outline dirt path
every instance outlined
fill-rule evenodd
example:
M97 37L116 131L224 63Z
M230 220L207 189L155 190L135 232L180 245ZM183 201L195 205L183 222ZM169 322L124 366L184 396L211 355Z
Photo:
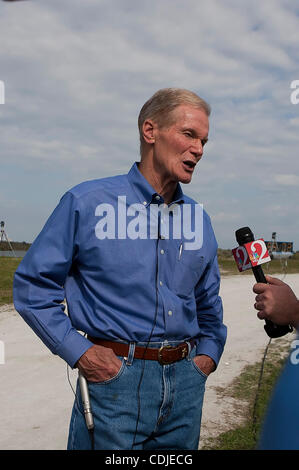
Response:
M205 439L219 434L235 426L242 421L242 414L240 408L243 404L221 393L221 388L226 388L240 373L245 366L261 360L269 339L263 328L264 322L257 318L253 305L255 294L251 291L255 280L250 276L231 276L222 278L221 292L224 308L224 322L228 328L228 336L226 346L218 368L209 378L207 382L202 421L201 441L200 448L205 444ZM290 274L284 279L294 290L299 296L299 274ZM272 340L272 344L288 346L297 335L292 333L284 337Z
M5 350L5 363L0 365L1 382L0 393L0 411L1 415L0 438L0 449L10 450L65 449L73 397L73 393L68 382L66 364L59 358L52 355L15 311L12 306L0 307L0 341L4 342ZM268 340L263 328L263 322L257 319L253 306L254 295L252 291L253 280L252 276L233 276L222 279L221 293L224 305L224 320L228 328L228 339L224 354L217 370L208 380L203 413L201 446L208 437L214 436L236 424L240 418L236 410L236 402L229 397L221 396L219 387L227 387L246 365L261 359ZM299 294L299 274L287 276L286 280ZM74 385L76 378L76 372L69 370L71 381Z

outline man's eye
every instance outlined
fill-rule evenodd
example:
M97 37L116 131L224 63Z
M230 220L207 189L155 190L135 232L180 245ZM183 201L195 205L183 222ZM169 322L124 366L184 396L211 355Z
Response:
M188 131L185 131L184 134L185 135L189 137L192 137L192 133Z

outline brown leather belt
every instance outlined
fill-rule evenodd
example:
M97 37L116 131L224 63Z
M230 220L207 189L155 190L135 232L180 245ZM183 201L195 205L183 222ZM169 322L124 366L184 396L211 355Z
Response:
M181 360L185 358L188 354L188 342L192 348L196 342L192 339L175 346L175 347L167 345L157 348L135 346L134 357L137 359L154 360L158 361L161 365L165 365L173 363ZM116 355L126 357L128 357L129 351L129 344L110 341L100 339L88 336L88 339L95 344L103 346L112 349Z

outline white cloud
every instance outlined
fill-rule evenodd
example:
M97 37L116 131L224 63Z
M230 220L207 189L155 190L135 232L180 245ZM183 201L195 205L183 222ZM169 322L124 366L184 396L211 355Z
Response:
M288 186L297 186L299 190L299 177L298 175L290 174L277 174L279 175L275 175L274 178L275 182L281 185Z
M224 222L228 223L235 222L239 220L240 214L236 213L220 212L219 212L213 215L213 221L218 222Z
M210 141L191 185L183 188L193 197L203 202L213 218L220 246L227 246L231 241L232 225L246 225L245 217L254 219L262 227L266 219L259 209L263 200L263 208L271 207L273 194L284 204L287 191L289 212L298 215L298 196L295 191L298 184L299 106L290 105L290 82L299 78L298 61L299 57L298 42L299 19L298 11L291 0L239 2L235 0L184 0L154 0L149 3L133 0L129 2L101 0L42 0L38 2L18 2L13 6L1 1L0 32L1 79L6 83L6 104L0 108L2 131L0 135L1 187L5 189L16 173L20 174L14 193L31 214L35 212L33 193L36 187L36 174L41 187L49 187L42 200L47 213L55 197L80 180L125 172L138 157L137 115L144 101L160 87L177 86L193 89L212 104ZM294 240L299 232L299 221L289 224ZM23 229L15 222L14 237L22 239ZM40 214L35 220L34 233L41 222ZM274 224L275 214L271 214L267 223Z

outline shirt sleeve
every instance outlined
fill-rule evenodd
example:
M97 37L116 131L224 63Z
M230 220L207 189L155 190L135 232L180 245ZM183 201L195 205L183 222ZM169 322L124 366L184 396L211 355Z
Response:
M73 368L77 361L93 344L74 328L69 317L65 311L65 306L63 302L65 298L64 283L78 251L79 245L77 231L80 213L73 195L68 192L63 197L21 262L15 273L13 287L14 306L26 322L53 353L60 356Z
M195 292L198 322L200 329L200 338L197 343L196 350L197 355L201 354L210 356L214 361L217 367L225 345L227 334L227 329L223 322L223 307L221 297L219 296L220 282L220 276L217 255L217 243L212 231L208 237L210 245L215 248L209 250L212 254L210 262L208 262L204 273L197 286Z

